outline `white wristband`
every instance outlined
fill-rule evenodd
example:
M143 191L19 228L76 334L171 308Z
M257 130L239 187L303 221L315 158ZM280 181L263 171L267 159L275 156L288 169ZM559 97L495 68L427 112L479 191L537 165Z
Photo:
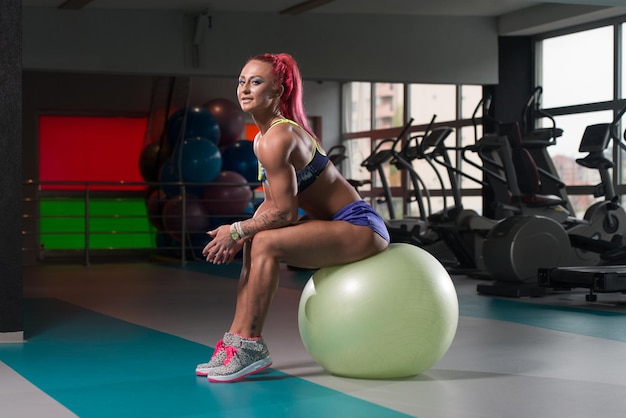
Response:
M238 233L241 238L243 238L245 235L241 226L241 222L240 221L233 223L235 231Z

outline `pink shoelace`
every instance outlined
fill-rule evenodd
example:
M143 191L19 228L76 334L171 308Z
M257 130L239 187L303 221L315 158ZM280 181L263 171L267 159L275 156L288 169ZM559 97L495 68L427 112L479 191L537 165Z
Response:
M226 358L224 362L224 365L228 365L237 352L236 348L235 348L231 346L226 346L225 348L226 354Z
M220 339L217 343L212 357L216 356L217 355L222 351L224 350L224 347L223 340Z

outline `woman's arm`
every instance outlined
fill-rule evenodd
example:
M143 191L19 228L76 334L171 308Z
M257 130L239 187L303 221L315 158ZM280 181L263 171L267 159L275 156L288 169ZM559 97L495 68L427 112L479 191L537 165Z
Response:
M259 231L277 228L289 225L297 220L298 204L296 171L290 160L296 141L291 134L283 129L276 129L281 127L277 126L268 134L259 140L255 149L258 158L265 170L267 182L264 186L266 197L264 210L256 216L240 223L245 236L253 235Z
M264 186L265 194L265 200L253 218L240 222L238 226L243 234L243 239L248 239L260 231L278 228L290 225L297 221L298 207L296 171L291 162L291 155L298 142L293 136L291 129L277 129L282 127L277 126L268 134L258 140L254 147L258 158L265 170L267 182ZM207 233L214 238L203 250L203 254L209 262L218 264L231 262L234 257L244 244L242 239L236 241L231 237L231 225L223 225Z

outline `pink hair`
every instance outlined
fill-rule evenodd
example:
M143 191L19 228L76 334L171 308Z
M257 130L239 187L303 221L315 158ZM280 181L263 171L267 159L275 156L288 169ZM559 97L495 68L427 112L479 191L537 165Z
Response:
M279 107L281 114L287 118L296 122L311 135L315 137L313 132L309 125L305 110L304 111L302 81L299 69L295 60L290 54L284 53L275 54L265 53L253 57L249 61L255 60L269 63L273 69L273 74L277 81L283 86L284 90Z

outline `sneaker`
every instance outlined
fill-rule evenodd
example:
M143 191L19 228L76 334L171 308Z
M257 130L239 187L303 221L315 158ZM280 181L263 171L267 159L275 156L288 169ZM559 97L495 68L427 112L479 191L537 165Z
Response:
M272 364L272 360L267 347L262 338L249 339L245 338L240 338L237 345L225 346L226 358L222 366L212 370L207 376L209 382L234 382L242 379L252 374L269 368Z
M223 366L225 360L227 355L225 350L226 346L236 345L238 340L241 338L236 335L231 333L226 333L223 339L219 340L216 345L215 349L211 358L208 363L199 364L196 368L196 376L206 376L212 372L213 370Z

